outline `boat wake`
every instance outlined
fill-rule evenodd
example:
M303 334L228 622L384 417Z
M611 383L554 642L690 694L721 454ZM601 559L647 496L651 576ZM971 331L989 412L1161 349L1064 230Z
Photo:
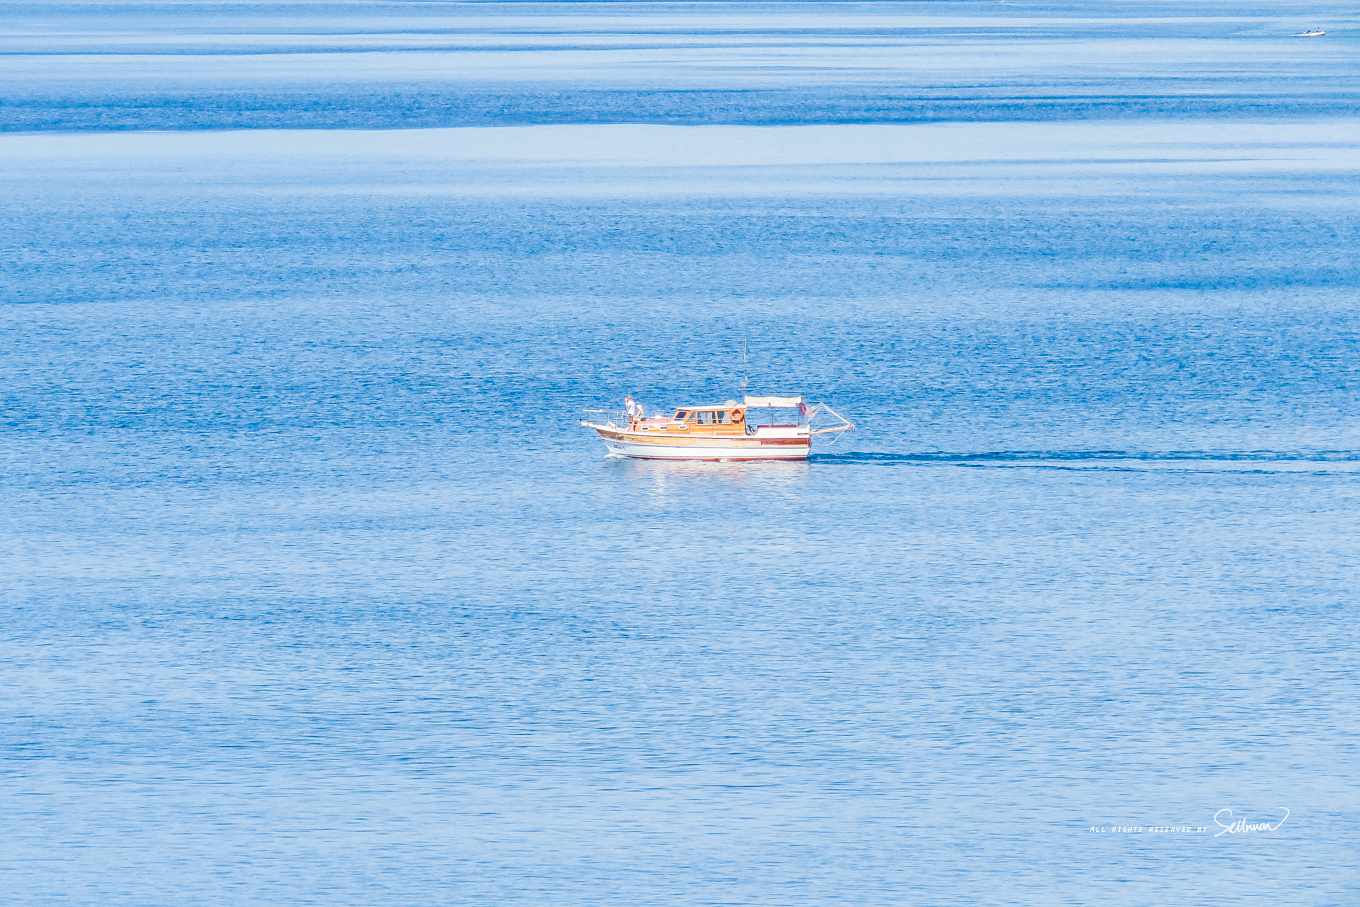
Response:
M1133 451L1111 450L1061 451L1038 451L934 452L898 453L876 452L848 452L810 455L809 461L820 465L896 465L1089 470L1224 472L1344 474L1360 473L1360 451Z

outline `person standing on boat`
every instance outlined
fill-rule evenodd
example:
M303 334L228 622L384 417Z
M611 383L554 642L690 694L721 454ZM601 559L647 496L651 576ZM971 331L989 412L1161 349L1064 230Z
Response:
M630 425L635 424L641 417L641 408L634 400L630 394L625 397L625 405Z

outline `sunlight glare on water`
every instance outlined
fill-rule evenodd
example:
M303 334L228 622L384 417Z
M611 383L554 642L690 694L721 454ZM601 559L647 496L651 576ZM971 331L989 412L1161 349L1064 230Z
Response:
M1356 313L1360 156L1352 9L1113 6L1011 4L480 6L9 7L0 63L0 577L0 806L6 819L0 888L22 904L774 904L1345 903L1355 895L1356 576L1360 576L1360 326ZM740 397L745 343L750 391L828 401L858 427L804 463L666 463L611 459L579 417L636 395L651 411ZM1222 809L1267 829L1223 833ZM1325 40L1286 37L1323 21Z

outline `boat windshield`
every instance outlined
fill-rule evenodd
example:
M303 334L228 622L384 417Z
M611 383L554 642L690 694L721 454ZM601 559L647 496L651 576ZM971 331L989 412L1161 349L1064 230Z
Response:
M733 410L727 409L720 409L704 410L680 408L676 410L672 420L688 422L692 424L708 426L715 425L728 425L739 424L742 420L734 416Z

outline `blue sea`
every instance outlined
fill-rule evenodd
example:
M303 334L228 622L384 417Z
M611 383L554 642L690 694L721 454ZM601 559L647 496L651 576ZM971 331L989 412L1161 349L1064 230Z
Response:
M1354 904L1360 901L1360 680L1360 10L1343 2L457 3L145 3L0 4L0 902L29 905L781 905ZM634 395L651 410L735 398L747 393L806 394L857 424L804 463L665 463L611 459L580 418Z

